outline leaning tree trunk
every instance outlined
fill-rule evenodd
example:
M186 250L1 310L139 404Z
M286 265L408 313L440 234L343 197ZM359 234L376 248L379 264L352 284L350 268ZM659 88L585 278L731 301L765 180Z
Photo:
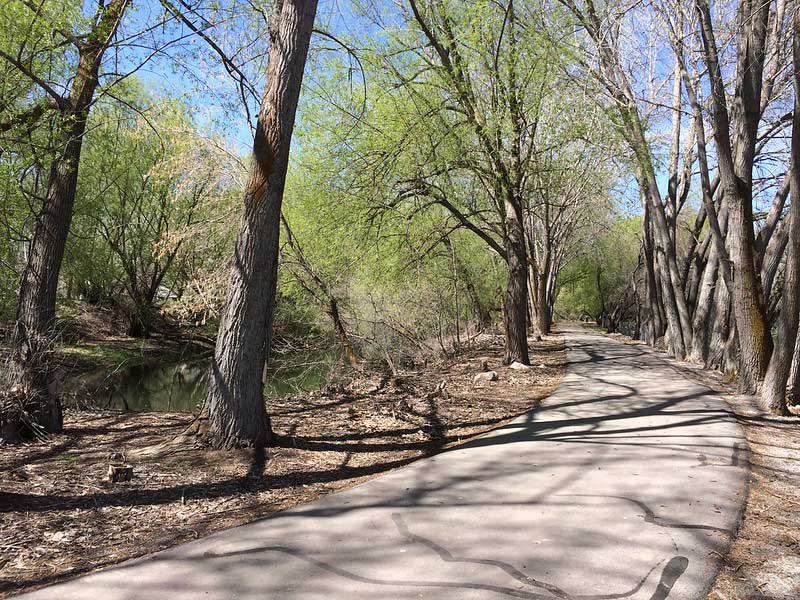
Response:
M796 7L793 19L793 52L795 96L791 145L791 192L792 198L790 210L789 237L779 318L778 319L776 344L764 380L761 397L761 405L763 409L775 414L786 414L787 384L790 374L798 330L798 320L800 316L800 114L800 7Z
M262 375L267 357L275 303L281 208L294 122L317 4L317 0L278 0L274 5L270 25L270 50L267 71L267 83L259 113L253 149L253 161L244 195L244 209L229 282L229 294L219 329L209 388L203 411L208 420L208 442L217 447L262 447L270 443L271 433L263 396Z
M57 287L73 210L83 135L85 131L88 106L65 117L73 120L62 136L62 151L51 165L48 187L41 212L36 221L33 236L30 243L27 262L22 275L16 314L16 339L22 345L41 339L47 339L54 323Z
M51 166L48 186L42 210L36 221L28 252L28 259L22 275L18 299L14 335L13 377L22 390L26 410L31 421L26 424L47 433L60 433L63 427L62 411L59 398L50 385L51 373L49 354L52 342L58 280L72 216L82 142L89 107L73 115L73 120L63 135L63 150Z
M716 308L717 287L726 287L721 272L723 268L719 247L711 240L712 232L708 231L706 242L710 242L708 249L708 258L704 267L693 320L693 327L694 333L691 357L708 368L710 363L711 343L714 321L718 312ZM721 234L727 231L727 209L723 208L721 214L717 216Z
M648 183L648 196L651 203L651 212L656 243L656 261L662 292L669 333L669 350L677 358L682 359L686 357L692 342L691 320L686 302L677 264L675 245L670 235L669 225L667 221L654 177L651 177Z
M509 364L515 361L525 364L529 364L527 336L528 284L527 252L523 227L521 206L518 199L514 198L506 201L506 233L505 240L508 270L508 279L504 307L504 321L506 332L506 339L505 362Z
M103 56L112 40L129 0L114 0L99 10L96 24L80 47L77 67L68 96L59 98L58 104L61 129L59 133L59 153L51 164L47 188L41 211L37 217L20 283L15 324L12 376L23 391L26 427L49 433L58 433L64 428L60 400L51 383L50 362L47 357L52 342L58 282L73 212L83 139L90 110L99 81L98 75ZM1 413L0 420L8 420Z

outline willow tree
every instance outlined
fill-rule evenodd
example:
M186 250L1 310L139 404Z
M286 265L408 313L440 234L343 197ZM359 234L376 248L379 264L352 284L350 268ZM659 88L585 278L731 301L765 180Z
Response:
M92 114L85 142L78 184L77 198L62 278L67 296L76 296L94 304L107 303L119 308L128 321L128 336L149 337L158 311L160 291L169 290L169 296L181 296L186 286L187 272L194 261L210 262L211 254L200 252L198 240L207 243L210 232L198 237L196 230L205 226L212 216L219 219L223 214L216 202L230 184L222 151L213 149L219 139L204 137L196 128L184 103L168 99L152 99L132 77L128 85L119 87L134 109L109 99L99 101Z
M31 87L33 99L30 105L3 120L7 125L35 123L46 114L53 115L54 137L54 155L50 163L46 187L27 251L27 260L21 278L14 331L16 376L24 397L28 425L45 432L59 432L62 428L62 416L59 398L50 390L48 366L42 358L50 342L55 316L57 287L74 205L81 151L88 118L99 83L99 71L105 52L109 48L130 0L99 0L91 18L82 18L74 5L66 7L62 3L48 2L36 4L22 0L5 2L1 14L9 38L0 47L0 59ZM69 54L64 48L71 49L75 62L66 68L64 63ZM62 81L52 81L53 65L63 77ZM43 31L49 32L49 37L40 37Z
M529 277L533 260L528 234L537 231L528 227L531 208L543 202L534 177L537 155L552 151L548 137L552 118L564 107L553 90L564 82L560 75L566 67L565 49L557 43L552 43L543 30L567 25L538 2L513 0L498 3L407 0L399 16L406 26L398 30L383 27L374 68L385 85L380 89L381 103L393 103L394 110L383 115L384 119L369 122L377 130L398 129L367 162L377 166L371 170L385 172L390 163L393 172L382 175L383 180L394 180L394 196L386 197L384 209L402 212L410 218L439 213L446 230L461 229L474 233L503 264L507 279L502 301L506 345L505 360L528 363ZM377 28L383 25L379 14L374 19Z
M532 146L529 142L526 119L531 108L523 103L524 77L521 73L520 29L513 0L496 7L491 18L477 24L470 20L470 10L450 3L432 1L425 4L416 0L408 0L411 14L425 44L430 48L429 63L455 105L446 109L459 113L474 132L478 148L492 172L486 182L496 208L501 216L502 254L509 270L503 307L506 336L506 362L529 363L527 339L528 273L528 256L524 224L525 180L526 163L532 155ZM499 29L495 39L486 39L486 26L490 23ZM471 55L470 41L480 41L480 56ZM492 91L487 95L479 88L480 83L488 83ZM479 4L475 9L489 8Z
M317 5L316 0L276 0L270 18L269 30L270 44L266 86L262 99L253 146L253 159L243 197L243 212L230 270L229 291L219 328L208 394L205 401L201 423L207 418L208 428L204 433L212 445L219 447L263 447L271 441L271 431L264 400L262 378L269 348L276 293L281 209L295 118Z

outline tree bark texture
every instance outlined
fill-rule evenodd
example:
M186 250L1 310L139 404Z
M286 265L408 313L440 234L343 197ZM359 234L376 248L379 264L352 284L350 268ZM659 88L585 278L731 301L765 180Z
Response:
M766 318L760 274L756 266L755 237L753 228L752 187L753 164L758 129L767 26L770 3L750 1L742 2L738 9L737 69L730 116L709 7L707 0L696 0L696 8L700 23L705 56L711 82L713 119L721 183L729 213L727 243L732 272L731 295L739 346L739 382L742 392L756 393L764 376L772 349L772 341Z
M798 331L798 320L800 316L800 203L798 199L800 195L800 7L795 6L793 18L793 53L795 98L791 142L791 199L788 249L786 255L780 313L778 317L776 344L768 366L763 385L761 397L761 408L775 414L786 414L787 383L789 379Z
M244 207L231 270L229 294L219 329L209 389L204 408L209 427L208 439L215 447L262 447L270 443L271 433L263 396L262 375L267 358L275 303L281 208L293 127L317 5L317 0L279 0L274 4L270 25L270 46L266 87L262 100L253 148L253 160L244 195Z
M528 256L526 247L521 204L518 198L509 197L506 201L505 208L506 254L508 269L508 278L504 306L504 321L506 332L505 362L509 364L515 361L525 364L529 364L527 337L528 283Z

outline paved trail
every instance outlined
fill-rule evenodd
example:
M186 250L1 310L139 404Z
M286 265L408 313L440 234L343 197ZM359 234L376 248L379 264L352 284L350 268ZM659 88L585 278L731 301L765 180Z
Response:
M263 520L26 596L31 599L127 600L145 598L192 599L446 599L525 598L684 600L701 598L714 579L719 553L724 553L736 527L746 493L747 453L741 432L722 400L690 380L652 352L576 328L567 328L569 371L562 385L542 407L457 449L423 460L362 485Z

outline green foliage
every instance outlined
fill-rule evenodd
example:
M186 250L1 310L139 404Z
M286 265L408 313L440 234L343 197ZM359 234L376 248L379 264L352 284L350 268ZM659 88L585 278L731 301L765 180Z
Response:
M565 267L561 278L562 282L557 307L559 313L574 318L586 313L598 319L605 314L610 314L615 307L628 301L632 283L638 275L640 242L642 222L640 217L609 216L598 227L595 234L582 241L580 254Z
M70 65L74 65L77 55L67 41L80 32L87 23L82 11L84 3L79 0L44 0L34 3L25 3L20 0L7 0L0 3L0 321L7 322L13 319L15 302L27 247L38 207L45 192L49 169L54 150L52 137L57 129L58 114L55 108L55 100L44 88L49 88L54 94L63 94L69 82Z
M221 234L212 226L231 202L229 162L215 140L202 136L183 104L167 99L151 100L132 83L127 86L129 105L110 103L97 106L84 145L76 206L63 276L71 293L91 302L117 303L130 316L132 327L148 317L158 300L181 297L190 280L198 270L217 267L229 244L232 230L228 223Z
M285 246L280 271L277 333L304 335L333 330L328 297L336 299L344 323L365 356L377 358L427 348L450 350L472 325L499 324L507 270L503 258L505 207L502 185L519 193L531 237L558 230L557 267L570 263L567 280L583 270L600 247L581 253L570 240L608 214L608 190L616 177L602 142L608 137L605 115L582 97L583 90L571 77L577 58L565 38L572 31L563 11L538 0L515 3L515 25L496 3L447 1L425 5L425 16L441 30L441 14L447 15L465 71L473 89L474 115L465 113L458 86L440 66L405 4L392 25L365 22L367 33L355 40L339 37L358 50L358 61L333 43L312 53L295 134L283 210L316 281ZM75 211L62 274L61 297L102 303L123 313L134 330L162 311L185 325L207 325L211 333L227 292L227 276L247 168L246 161L225 140L205 133L182 103L160 95L132 77L118 84L93 107L80 169ZM23 251L54 148L48 138L50 114L25 140L0 155L0 190L7 199L0 211L7 234L0 239L0 309L3 320L10 320ZM66 34L83 29L86 9L79 0L71 0L58 15L55 0L47 0L42 18L16 23L0 33L0 48L20 48L32 30L42 41L30 46L30 60L58 80L75 56L53 50ZM248 72L263 67L263 25L262 15L237 3L200 2L196 8L212 32L241 32ZM18 77L0 82L15 93L0 115L15 115L44 96ZM187 44L174 51L177 58L201 66L210 60L206 47ZM498 177L498 165L512 165L522 160L514 185ZM11 0L0 11L8 20L30 10ZM236 40L222 35L218 41L227 49ZM525 157L515 156L515 136ZM610 289L613 274L604 267Z

